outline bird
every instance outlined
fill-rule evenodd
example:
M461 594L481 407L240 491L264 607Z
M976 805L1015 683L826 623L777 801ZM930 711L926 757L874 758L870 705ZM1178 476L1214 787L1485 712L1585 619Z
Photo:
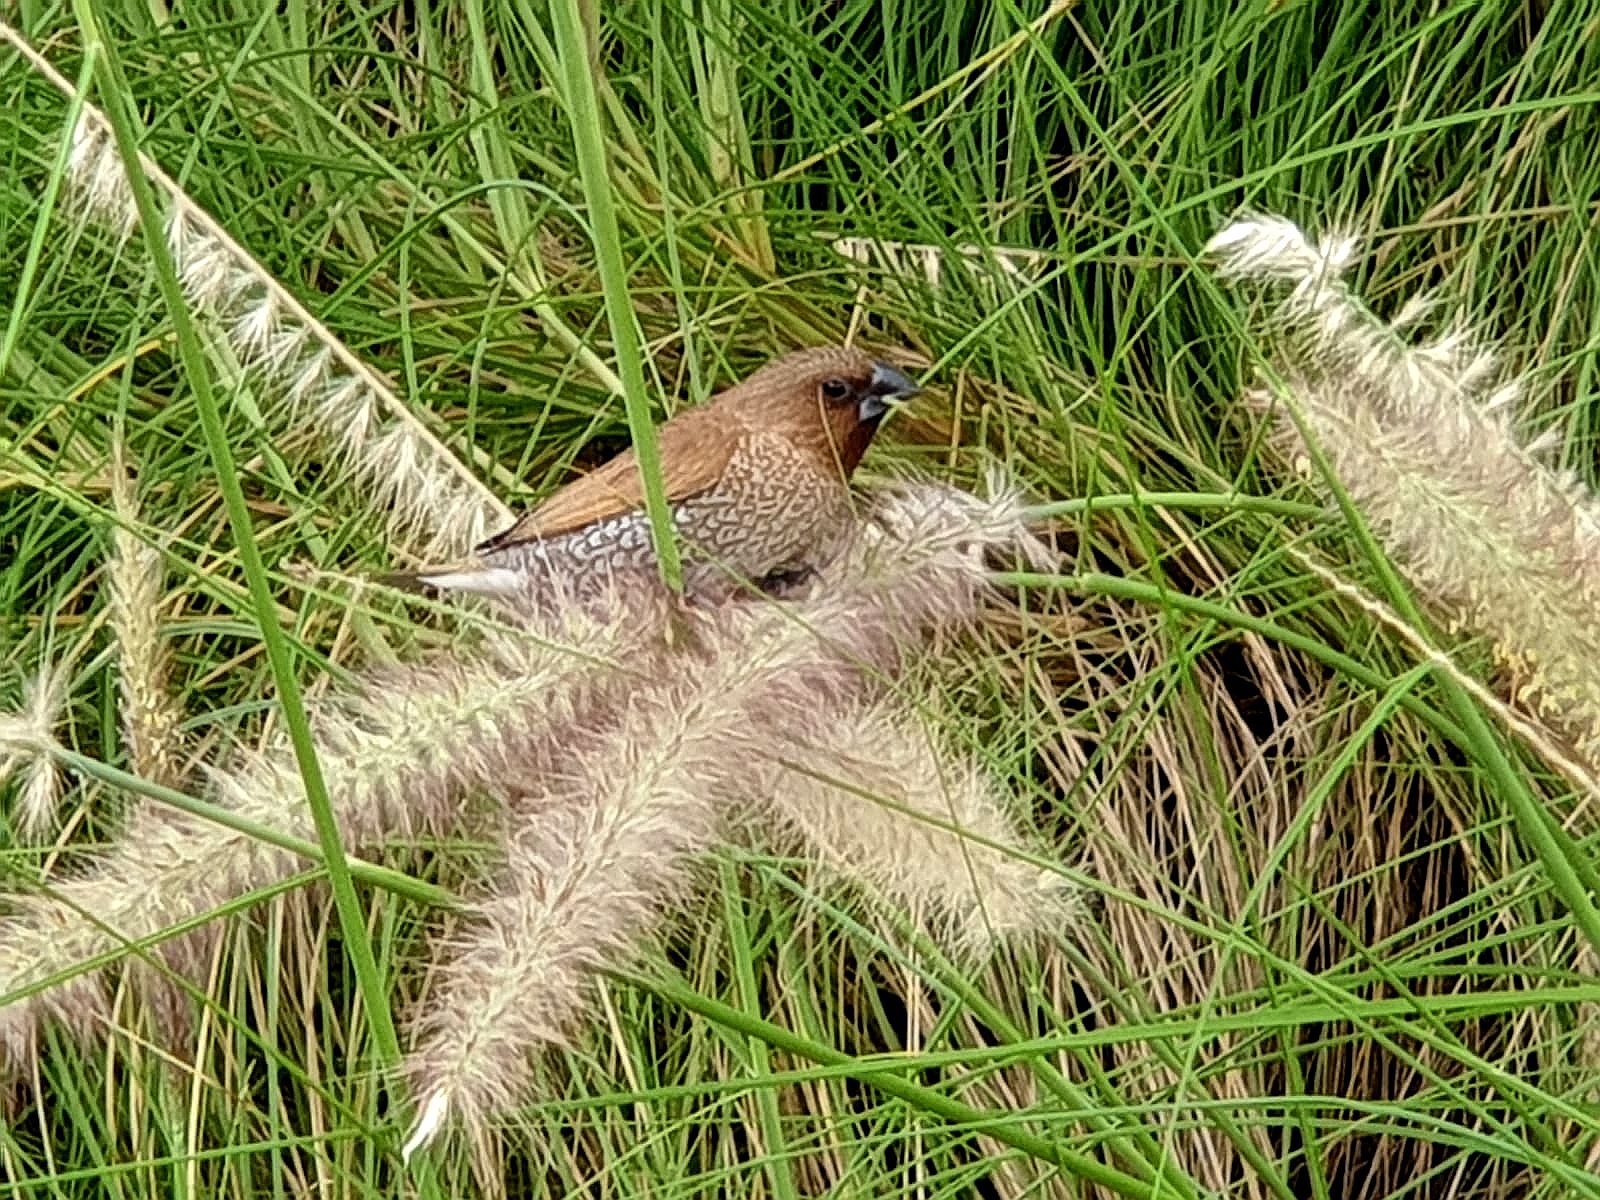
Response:
M849 480L887 412L920 389L904 372L855 348L822 345L782 355L700 406L681 412L656 430L663 485L683 563L686 594L725 595L743 585L805 572L850 520ZM387 577L401 587L485 595L514 600L552 594L589 597L626 578L649 578L658 569L636 456L631 448L562 487L507 529L477 546L465 562Z

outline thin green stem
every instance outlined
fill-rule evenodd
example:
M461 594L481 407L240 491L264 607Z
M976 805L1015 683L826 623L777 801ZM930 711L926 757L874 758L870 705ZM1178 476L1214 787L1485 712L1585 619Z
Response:
M1228 511L1255 512L1301 520L1327 519L1329 513L1325 506L1238 493L1140 492L1098 495L1038 504L1024 509L1021 516L1029 521L1068 517L1088 513L1131 509L1164 508L1191 511Z
M589 221L632 442L643 487L645 506L662 577L671 590L682 591L682 572L646 388L642 343L631 302L628 281L605 150L603 128L579 0L550 0L550 8L565 86L565 99Z
M1097 1185L1117 1195L1152 1200L1159 1194L1154 1186L1086 1155L1016 1127L1019 1114L1012 1111L985 1111L898 1077L904 1065L891 1061L865 1062L777 1025L745 1013L678 984L612 972L615 977L725 1027L760 1040L770 1046L838 1070L843 1075L903 1101L917 1109L949 1122L958 1131L988 1137L1075 1177Z
M246 578L253 608L312 815L343 938L367 1010L379 1067L386 1071L400 1063L399 1045L389 1007L388 986L379 972L366 927L365 914L355 890L296 679L293 650L277 619L266 568L255 540L252 521L212 385L198 331L188 311L163 232L163 221L140 159L138 137L115 49L105 38L92 0L74 0L74 11L88 51L99 51L95 81L122 159L159 288L173 326L181 363L193 393L201 428Z

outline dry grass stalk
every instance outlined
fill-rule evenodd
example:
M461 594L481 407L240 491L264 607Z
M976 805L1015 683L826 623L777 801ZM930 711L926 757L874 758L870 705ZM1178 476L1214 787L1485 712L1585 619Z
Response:
M1369 906L1403 912L1412 889L1377 869L1390 849L1383 838L1392 800L1377 786L1352 780L1271 875L1267 867L1305 803L1304 764L1315 759L1325 739L1336 738L1321 682L1307 687L1290 657L1271 646L1246 640L1242 656L1200 656L1182 667L1193 703L1148 684L1171 669L1160 615L1111 606L1097 614L1093 632L1074 642L1076 691L1095 697L1089 711L1052 724L1078 732L1052 750L1054 776L1079 781L1073 803L1084 837L1083 871L1104 886L1103 941L1084 939L1084 952L1097 969L1086 979L1069 969L1051 997L1056 1007L1081 1010L1096 975L1110 981L1086 1018L1100 1028L1123 1024L1148 1028L1156 1013L1184 1013L1258 993L1266 974L1259 959L1230 936L1248 912L1271 915L1273 945L1315 945L1329 937L1329 925L1315 908L1296 907L1302 886L1329 893L1338 918L1360 923ZM1204 1189L1254 1198L1271 1195L1215 1121L1186 1108L1186 1103L1243 1105L1280 1087L1273 1063L1249 1052L1250 1033L1218 1031L1196 1049L1201 1070L1184 1070L1184 1047L1136 1037L1112 1051L1119 1091L1129 1103L1149 1102L1164 1114L1158 1136ZM1363 1095L1369 1083L1347 1058L1348 1044L1333 1042L1319 1053L1347 1071L1342 1094ZM1269 732L1240 703L1266 698L1278 713ZM1032 703L1052 706L1062 693L1041 681ZM1247 1121L1249 1136L1271 1156L1271 1134ZM1347 872L1372 882L1358 891L1335 889Z
M1511 422L1518 384L1494 382L1495 360L1459 328L1431 344L1411 345L1371 313L1340 279L1355 246L1338 238L1314 244L1288 221L1263 216L1239 221L1216 235L1209 248L1226 276L1288 284L1269 311L1272 327L1287 343L1277 369L1305 424L1339 479L1413 581L1454 628L1487 636L1515 702L1567 736L1587 762L1600 765L1600 533L1600 505L1574 477L1543 462L1541 446L1520 441ZM1264 389L1250 395L1254 405L1279 414L1277 429L1286 457L1297 458L1303 442L1272 393ZM1410 324L1420 305L1405 307L1396 324Z
M938 289L944 280L946 264L958 264L969 277L979 282L992 284L997 276L1015 287L1026 287L1034 281L1048 263L1050 257L1036 250L1004 246L944 245L855 237L836 237L829 244L836 253L856 263L908 278L920 275L930 288Z

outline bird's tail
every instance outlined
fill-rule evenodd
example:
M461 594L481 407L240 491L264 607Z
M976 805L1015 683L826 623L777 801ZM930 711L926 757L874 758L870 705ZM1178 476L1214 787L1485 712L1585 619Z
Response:
M376 576L376 582L399 590L427 595L443 592L460 592L493 596L513 595L525 586L525 577L505 568L465 567L461 568L442 568L412 572L399 572Z
M373 577L373 582L381 586L411 593L428 593L436 590L433 586L427 583L421 574L410 572L395 572L382 574Z

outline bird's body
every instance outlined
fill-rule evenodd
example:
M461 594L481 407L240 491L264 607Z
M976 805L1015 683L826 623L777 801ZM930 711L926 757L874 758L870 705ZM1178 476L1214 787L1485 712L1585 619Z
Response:
M700 408L683 412L657 430L662 476L691 593L722 590L800 568L831 541L849 518L848 480L891 402L916 390L903 374L852 349L830 347L796 352L776 360ZM556 592L585 596L633 576L655 574L656 558L636 459L631 449L562 488L506 531L482 544L468 564L417 573L415 580L434 587L515 597Z

